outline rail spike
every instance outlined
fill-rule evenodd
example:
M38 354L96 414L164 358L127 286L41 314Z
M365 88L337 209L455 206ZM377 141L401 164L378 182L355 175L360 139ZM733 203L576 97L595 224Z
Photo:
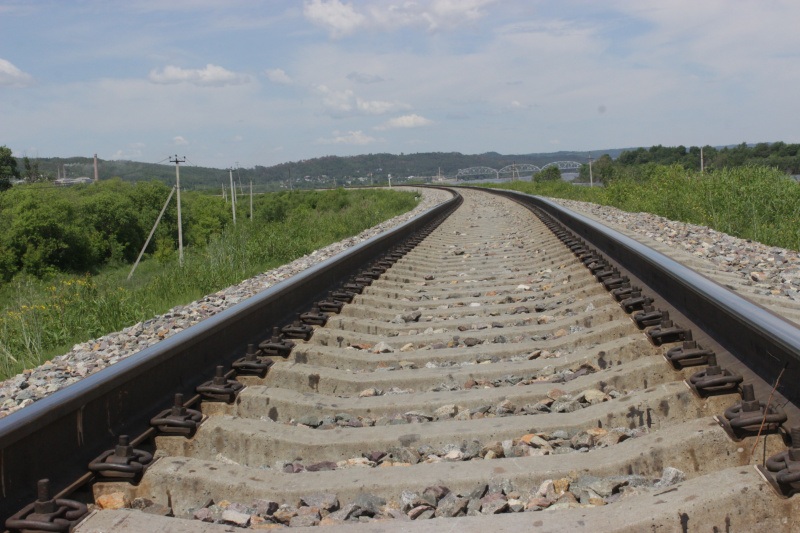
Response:
M245 386L240 382L234 380L226 379L223 366L217 366L215 377L211 380L197 387L196 391L202 396L204 400L231 403L234 401L238 393Z
M264 356L279 356L287 358L296 344L290 340L284 338L277 326L273 328L272 336L259 344L259 348Z
M128 435L120 435L116 447L105 452L89 463L88 469L106 480L136 481L140 478L146 469L153 461L153 455L143 450L134 449L130 444Z
M744 384L742 388L742 402L726 409L724 418L715 417L717 421L734 441L738 441L749 436L772 434L778 433L782 423L787 420L787 415L780 406L774 405L767 407L765 403L756 401L752 384Z
M174 403L171 408L163 411L151 420L149 423L163 433L170 435L181 435L189 437L193 436L203 416L201 412L196 410L186 408L183 403L183 394L177 393L174 398Z
M781 497L789 497L800 492L800 426L793 426L790 431L791 443L787 450L774 455L767 459L765 466L757 465L757 469L760 474Z
M6 520L5 527L11 530L34 532L69 532L89 513L86 504L67 499L51 498L50 483L49 479L42 479L38 481L38 495L37 500L29 504Z
M261 358L258 356L263 355L260 350L256 350L255 345L248 344L245 356L233 362L232 367L236 370L237 374L256 375L262 378L266 375L269 369L274 363L271 359L265 357Z
M715 353L711 352L706 358L708 366L704 369L697 372L692 375L687 382L691 390L699 397L704 398L709 396L726 394L736 392L739 385L743 380L743 376L733 373L729 370L718 366Z
M314 329L312 325L308 324L303 321L300 313L296 313L296 318L293 323L282 327L281 331L284 337L291 339L301 339L307 341L312 337Z
M712 365L710 361L712 357L716 366L716 359L715 354L712 349L704 348L693 339L693 335L691 330L687 330L686 334L681 346L674 347L668 350L664 357L678 370L685 367L703 365L703 364Z

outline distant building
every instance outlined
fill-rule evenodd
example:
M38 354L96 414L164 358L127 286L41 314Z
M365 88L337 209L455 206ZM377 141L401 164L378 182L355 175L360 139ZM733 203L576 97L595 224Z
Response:
M80 177L78 178L63 178L55 180L56 185L66 186L70 186L80 184L89 184L94 182L93 178L85 177Z

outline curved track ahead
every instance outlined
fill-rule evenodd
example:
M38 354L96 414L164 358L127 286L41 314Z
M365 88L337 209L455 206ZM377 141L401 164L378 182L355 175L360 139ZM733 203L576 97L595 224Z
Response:
M686 295L671 294L663 279L642 290L674 319L674 324L655 320L664 335L640 329L618 301L637 296L608 291L647 278L634 264L629 272L609 257L608 266L588 260L590 245L573 240L544 215L539 219L525 205L485 192L462 190L464 203L429 235L336 313L307 340L298 340L287 359L276 355L266 377L238 376L244 386L232 402L202 402L203 421L192 436L157 436L152 450L157 458L136 484L98 481L92 489L98 503L108 506L125 504L145 511L99 511L83 522L77 531L231 531L232 524L257 529L327 525L329 531L364 531L525 530L744 530L760 525L788 531L796 527L796 499L781 499L752 467L786 448L783 436L762 431L757 448L753 436L734 441L719 421L727 408L741 402L739 386L731 394L700 397L683 382L704 366L683 368L664 359L669 349L683 348L687 330L755 390L761 401L771 392L773 367L762 364L757 375L726 349L737 341L709 334L716 322L692 323ZM791 424L797 420L791 388L783 387L770 402L784 405Z

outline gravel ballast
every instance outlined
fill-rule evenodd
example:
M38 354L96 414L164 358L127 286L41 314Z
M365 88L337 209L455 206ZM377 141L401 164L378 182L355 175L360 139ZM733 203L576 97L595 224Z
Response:
M0 419L56 392L206 319L239 303L298 273L402 223L450 198L450 194L443 190L402 187L398 189L416 191L422 196L419 204L412 210L370 228L357 235L319 249L288 264L258 275L186 305L177 306L165 313L110 334L75 345L69 352L41 365L0 383Z
M1 418L107 367L232 306L304 270L376 235L400 224L450 197L449 193L433 189L412 189L420 191L423 199L415 209L366 230L358 235L330 245L278 268L266 272L183 306L177 306L166 313L111 334L76 345L68 353L0 383L0 414ZM601 222L695 270L796 323L800 320L800 255L796 251L770 246L731 236L703 226L674 221L647 213L628 213L613 207L571 200L551 198L554 202Z
M768 245L732 236L704 226L674 221L648 213L629 213L613 207L565 199L548 198L556 203L600 222L654 249L736 292L795 322L800 318L800 255L797 251Z

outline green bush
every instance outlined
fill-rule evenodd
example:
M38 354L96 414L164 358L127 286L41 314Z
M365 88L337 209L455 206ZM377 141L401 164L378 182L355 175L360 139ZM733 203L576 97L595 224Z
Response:
M248 221L249 201L237 209L237 226L227 223L218 232L192 233L191 225L187 230L191 244L186 247L183 267L179 265L172 230L156 234L153 257L145 257L130 282L126 279L131 266L105 267L93 276L54 272L42 279L18 271L12 282L0 286L0 380L67 350L74 344L115 331L206 295L307 254L321 247L354 234L415 207L414 194L380 190L356 191L298 192L261 195L254 199L254 221ZM208 228L222 218L223 211L230 216L230 206L220 198L209 197L194 204L187 216L196 226L201 219ZM146 185L141 190L136 185L132 197L146 198L154 221L170 189ZM4 248L0 247L0 266L17 260ZM189 194L189 204L198 200Z

